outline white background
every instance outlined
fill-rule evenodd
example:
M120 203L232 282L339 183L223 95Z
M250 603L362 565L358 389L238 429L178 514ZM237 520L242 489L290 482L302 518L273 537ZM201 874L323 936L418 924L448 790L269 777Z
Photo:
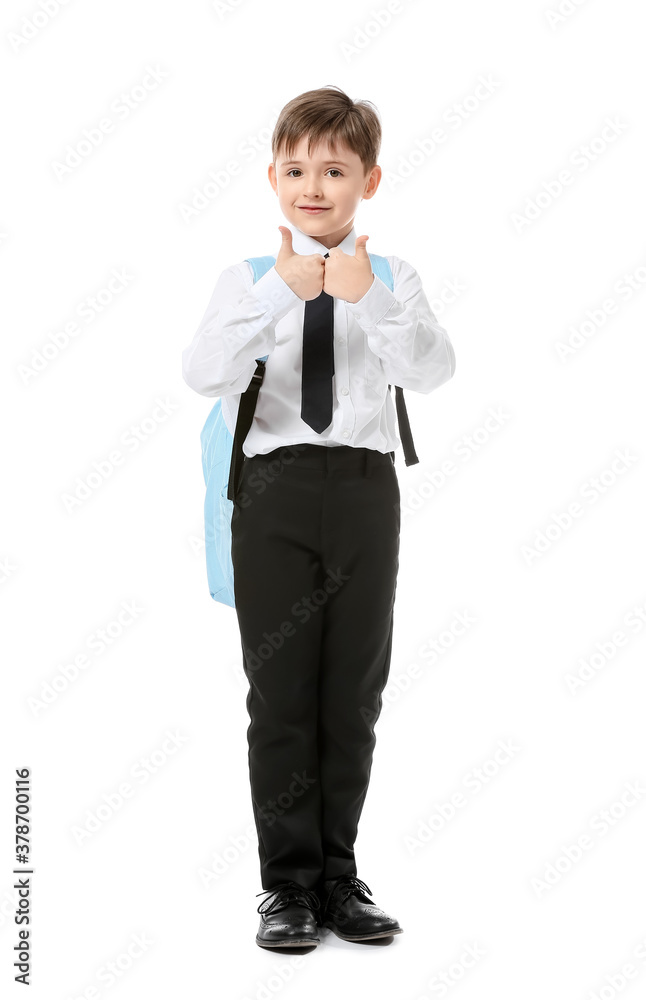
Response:
M38 998L211 996L230 1000L368 995L380 998L638 998L646 989L644 651L644 311L646 303L644 65L639 3L602 0L559 4L448 2L359 3L71 1L63 6L8 0L2 8L3 170L0 257L3 297L1 560L3 763L0 880L0 970L5 995L23 995L13 979L14 770L32 767L32 994ZM213 403L184 385L180 364L222 269L248 256L277 253L283 216L267 179L272 124L288 99L329 83L375 103L383 120L382 185L355 220L371 251L410 260L456 350L456 376L432 395L405 393L420 464L407 468L397 450L403 513L394 645L372 775L356 847L358 873L405 930L385 946L347 944L329 933L319 948L298 957L257 948L259 868L248 781L245 692L235 611L210 599L204 562L199 432ZM60 176L56 167L108 116L114 129ZM68 504L96 462L104 472L85 500ZM122 119L111 106L121 93L145 97ZM133 794L112 811L104 803L126 782ZM103 627L113 636L102 652L91 648ZM78 312L97 295L103 305L84 320ZM118 291L107 291L113 272L130 276ZM471 618L460 636L450 632L458 614ZM173 753L162 751L169 731L181 738ZM110 961L120 965L112 986L102 973ZM146 758L155 762L146 782L137 777ZM142 91L151 67L164 78ZM115 626L124 604L139 610ZM495 762L500 740L515 748Z

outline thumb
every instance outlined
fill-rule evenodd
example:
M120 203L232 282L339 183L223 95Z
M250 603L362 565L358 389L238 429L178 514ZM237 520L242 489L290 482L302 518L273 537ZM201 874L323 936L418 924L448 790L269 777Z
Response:
M368 253L366 248L366 244L370 236L361 236L356 238L355 245L355 257L361 260L368 258Z
M279 226L279 230L281 231L282 239L280 250L279 252L286 255L294 254L292 242L292 232L287 227Z

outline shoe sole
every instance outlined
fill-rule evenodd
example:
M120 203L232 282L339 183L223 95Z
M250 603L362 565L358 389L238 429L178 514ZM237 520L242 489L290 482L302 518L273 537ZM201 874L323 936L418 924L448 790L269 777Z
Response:
M403 933L403 928L399 928L381 931L365 935L346 935L339 931L334 924L330 922L326 922L324 926L330 929L341 939L353 942L376 939L380 938L393 936L397 934Z
M313 939L309 938L297 940L291 938L280 941L268 941L259 939L256 935L256 943L261 947L267 948L286 947L294 947L315 946L320 944L320 939Z

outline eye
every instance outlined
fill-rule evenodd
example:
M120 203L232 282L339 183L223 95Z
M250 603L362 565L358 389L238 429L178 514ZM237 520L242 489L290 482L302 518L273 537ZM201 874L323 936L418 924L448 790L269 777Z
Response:
M301 174L300 168L291 168L287 173L288 177L292 175L295 171ZM337 175L342 176L342 172L337 168L330 168L327 172L334 171Z

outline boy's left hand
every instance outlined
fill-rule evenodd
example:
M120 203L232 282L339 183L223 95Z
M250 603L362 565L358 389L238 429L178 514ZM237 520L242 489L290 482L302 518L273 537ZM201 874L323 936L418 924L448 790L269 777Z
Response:
M363 297L372 285L374 278L368 253L366 249L367 236L361 236L356 239L354 256L345 253L338 247L332 248L329 252L329 257L325 258L323 290L330 295L354 303Z

